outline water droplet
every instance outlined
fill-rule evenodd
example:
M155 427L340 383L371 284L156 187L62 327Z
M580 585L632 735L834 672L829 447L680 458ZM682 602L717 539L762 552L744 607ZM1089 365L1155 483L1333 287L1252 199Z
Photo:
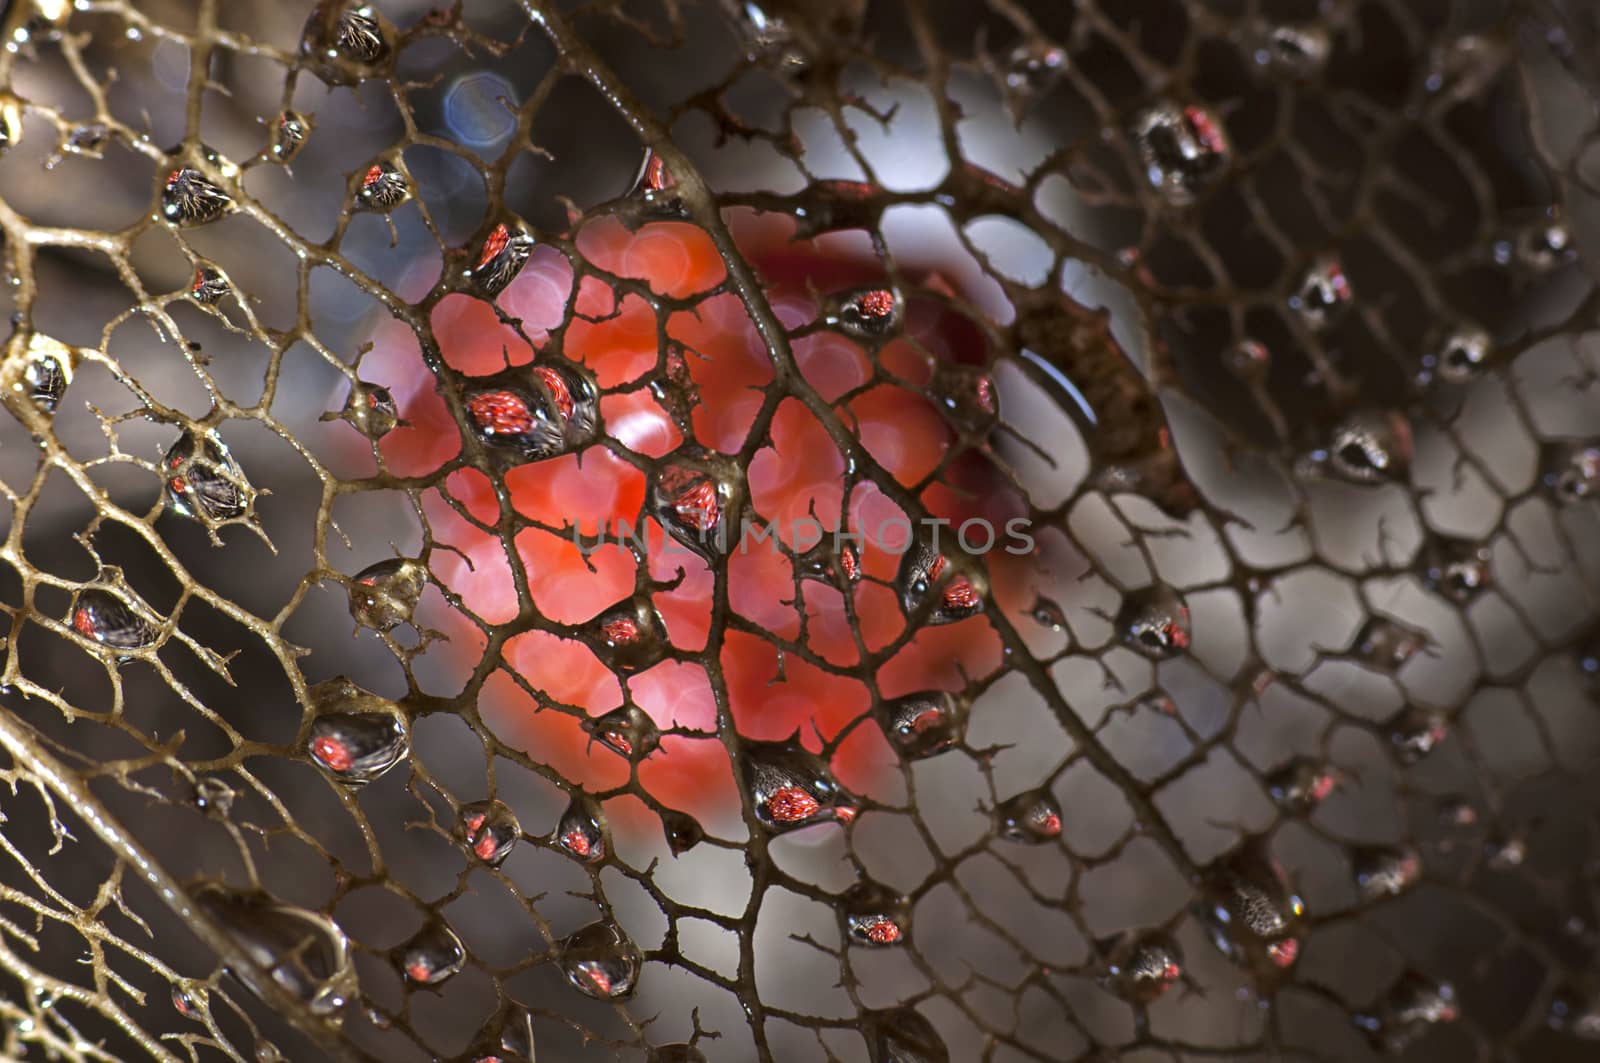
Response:
M1101 979L1101 986L1130 1003L1148 1005L1163 995L1183 974L1183 958L1179 945L1165 933L1148 931L1127 932L1113 940L1101 943L1101 949L1107 956L1104 974Z
M1516 261L1534 270L1548 271L1575 258L1576 254L1571 231L1559 215L1553 213L1549 217L1519 230L1514 238L1513 253ZM1509 258L1501 250L1496 258Z
M1600 1041L1600 1000L1595 994L1583 992L1570 987L1557 992L1552 998L1547 1016L1547 1025L1582 1041Z
M1263 841L1254 837L1206 869L1194 911L1218 949L1236 963L1251 970L1259 980L1268 982L1294 964L1299 955L1304 904L1292 891L1281 870L1267 856Z
M51 337L18 329L8 342L3 373L4 388L9 395L18 395L34 409L46 415L54 413L71 382L78 362L77 351Z
M1485 866L1493 871L1502 872L1513 870L1522 866L1527 856L1527 844L1526 839L1516 834L1506 835L1496 833L1485 840L1484 847Z
M1368 1034L1374 1046L1391 1054L1399 1054L1437 1025L1456 1021L1458 1014L1455 992L1450 984L1433 981L1414 971L1406 971L1371 1010L1353 1015L1353 1021Z
M393 33L388 23L370 4L344 0L321 0L306 21L299 51L315 74L330 85L350 85L374 73L374 68L391 54Z
M368 167L355 194L355 205L360 209L381 213L389 213L408 199L411 193L410 184L404 173L389 160L381 160Z
M746 46L746 56L752 62L768 61L782 72L797 72L809 66L809 61L800 46L795 31L786 19L773 13L768 6L755 0L746 0L739 9L738 26Z
M509 854L520 837L521 827L513 811L499 800L486 800L463 805L458 812L456 835L478 859L491 866L499 866Z
M915 617L933 592L937 591L937 597L924 615L922 623L932 626L954 623L972 616L982 610L984 593L968 576L953 572L946 576L949 561L926 541L918 540L911 544L902 557L897 571L896 582L902 608L908 617Z
M433 986L444 982L462 969L465 959L465 951L459 937L443 921L433 920L426 924L407 942L394 950L392 956L396 966L411 984L426 986Z
M204 776L197 779L193 786L192 802L197 809L209 816L219 819L225 819L230 815L236 795L232 787L218 776Z
M1232 346L1223 356L1223 363L1230 373L1248 384L1257 384L1265 380L1270 369L1271 357L1269 349L1263 344L1255 340L1247 338Z
M659 811L665 839L669 849L675 855L679 855L696 845L705 838L704 830L697 820L685 813L669 809L663 809Z
M642 213L652 217L689 217L689 212L681 197L676 180L662 157L647 146L638 174L628 195L642 207Z
M1321 761L1297 757L1265 775L1264 781L1269 794L1278 805L1289 811L1305 814L1318 805L1343 781L1341 775Z
M1320 329L1332 323L1352 301L1354 293L1338 259L1332 256L1326 256L1317 260L1311 265L1296 291L1289 299L1289 307L1297 312L1309 328Z
M137 606L121 592L91 585L79 591L75 597L69 615L69 623L79 635L109 648L130 651L146 649L155 643L158 635L157 627L147 615L142 603Z
M267 1002L273 999L265 987L270 983L305 1005L314 1014L338 1021L347 1003L356 997L359 987L348 940L340 928L326 917L304 909L280 903L266 893L235 891L219 883L207 882L191 891L196 904L228 932L248 960L247 968L234 972Z
M1355 846L1348 849L1355 886L1363 901L1372 902L1387 896L1397 896L1407 891L1419 881L1423 870L1421 857L1415 850L1408 847L1374 846Z
M1459 385L1476 378L1493 357L1493 339L1486 330L1476 325L1462 324L1449 333L1440 344L1437 353L1423 358L1424 375L1433 374L1446 383Z
M534 236L519 225L498 222L481 244L475 264L466 273L467 280L486 298L494 298L510 284L520 272L530 256L535 245Z
M197 267L189 289L189 296L197 302L207 305L214 305L226 296L232 289L226 277L215 266L203 262Z
M741 492L735 473L716 459L680 460L656 467L651 479L649 496L652 513L674 540L708 561L715 561L737 544L731 542L735 512Z
M875 714L891 745L905 759L921 759L949 750L962 739L966 721L966 708L955 695L945 691L922 691L881 702L875 709Z
M586 444L594 438L598 425L598 392L591 380L575 364L560 358L553 363L507 374L516 382L474 391L466 397L466 409L478 436L488 446L514 453L518 458L535 461L545 459Z
M616 1000L628 997L633 991L643 960L638 948L615 926L605 923L596 923L575 932L559 945L560 964L571 984L586 995L603 1000Z
M831 818L846 822L854 818L856 809L820 758L799 746L798 742L750 742L745 743L741 756L742 777L753 804L756 817L766 828L776 833L801 828Z
M606 821L600 806L582 793L573 796L557 825L555 837L556 843L570 855L587 864L597 864L605 858L609 847Z
M822 539L795 559L796 570L800 578L815 580L842 589L848 585L858 582L862 574L859 549L851 542L830 532L825 532Z
M535 1063L536 1053L531 1012L519 1006L513 1006L499 1024L491 1019L477 1049L468 1057L472 1063Z
M1191 620L1189 612L1181 597L1167 586L1157 584L1131 592L1125 598L1115 620L1115 627L1123 643L1150 660L1166 660L1183 653L1191 643Z
M369 439L379 440L404 423L399 417L396 402L387 388L353 380L342 411L337 413L325 412L318 418L322 421L343 420Z
M1259 24L1246 35L1246 47L1257 67L1275 74L1294 79L1310 78L1325 66L1331 50L1331 38L1327 28L1314 24Z
M902 300L891 288L865 288L836 293L824 298L821 317L828 326L854 338L865 341L881 340L897 331L901 323L902 313Z
M1394 715L1384 726L1389 745L1396 758L1404 765L1414 765L1434 749L1448 734L1449 726L1446 717L1437 711L1417 706L1407 706Z
M959 428L978 436L986 435L1000 419L998 394L993 377L981 368L942 361L936 365L930 385L930 391L949 420Z
M1562 505L1576 504L1600 497L1600 446L1577 444L1557 444L1547 446L1543 461L1544 472L1541 479Z
M1425 552L1425 579L1429 586L1455 603L1465 605L1476 597L1492 583L1491 554L1488 548L1477 543L1440 537L1434 540Z
M1428 644L1426 637L1383 617L1373 616L1366 621L1355 637L1351 652L1357 659L1382 671L1391 673L1401 668Z
M338 781L352 785L361 785L379 778L409 754L410 733L407 719L397 704L363 689L343 676L314 686L309 693L315 715L310 725L306 750L313 762Z
M1047 89L1068 66L1069 56L1065 49L1043 40L1033 40L1020 44L1012 49L1004 61L1002 69L1006 87L1011 93L1025 96L1039 93Z
M1197 105L1181 106L1171 103L1160 103L1144 111L1134 123L1134 137L1149 183L1169 204L1180 207L1192 204L1204 186L1215 179L1229 164L1231 149L1222 125L1212 112Z
M652 719L635 705L625 705L594 718L583 721L583 728L605 746L630 759L641 759L648 756L660 745L660 731Z
M400 624L410 622L428 581L427 568L421 561L407 558L391 558L370 565L355 576L347 586L351 616L362 626L386 632Z
M909 916L909 906L905 897L875 882L858 882L843 894L841 901L841 911L849 938L856 943L873 946L883 946L901 943L906 938Z
M200 522L208 528L249 519L257 492L248 483L242 470L224 443L210 429L190 430L186 429L163 458L164 499L173 512Z
M273 1042L262 1040L257 1043L255 1047L254 1056L256 1063L286 1063L284 1055Z
M697 1048L684 1042L654 1047L647 1058L647 1063L706 1063L706 1056Z
M1404 478L1409 469L1414 450L1413 437L1409 421L1398 411L1363 410L1350 415L1333 430L1326 463L1333 473L1348 482L1365 484Z
M612 669L627 674L632 674L651 667L662 659L666 646L665 626L648 596L641 595L617 604L605 610L583 625L582 634L597 656Z
M281 113L269 123L268 155L274 161L281 164L288 164L301 152L314 124L310 118L290 110Z
M1029 615L1034 622L1047 629L1058 632L1064 630L1067 622L1065 614L1060 605L1053 600L1037 594L1034 603L1030 609Z
M208 1005L208 992L204 986L200 984L185 981L172 984L171 1001L176 1011L185 1018L202 1019Z
M1059 805L1049 793L1043 790L1028 790L1000 803L994 812L1000 835L1008 840L1037 844L1054 840L1060 836L1062 829L1062 815Z
M198 169L186 165L171 169L165 177L162 192L162 214L168 222L180 226L201 225L215 220L236 209L231 196Z
M874 1058L889 1063L949 1063L949 1050L931 1023L912 1007L899 1007L883 1011L872 1011L862 1014L862 1023L868 1034L868 1042L876 1053Z

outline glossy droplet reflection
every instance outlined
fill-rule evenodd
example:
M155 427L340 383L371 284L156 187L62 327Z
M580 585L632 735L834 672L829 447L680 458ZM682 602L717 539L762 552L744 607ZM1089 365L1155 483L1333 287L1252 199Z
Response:
M323 421L343 420L369 439L379 440L404 423L399 417L396 402L387 388L355 381L351 385L343 409L337 413L324 412L319 419Z
M951 1057L948 1048L931 1022L912 1007L898 1007L891 1010L868 1012L862 1016L862 1022L876 1059L898 1063L949 1063Z
M465 951L459 938L443 921L433 920L425 924L409 941L393 950L392 958L397 968L411 984L423 986L433 986L442 983L460 971L465 963Z
M1415 971L1407 971L1370 1009L1356 1014L1352 1021L1368 1035L1374 1046L1397 1056L1435 1027L1455 1021L1459 1015L1454 988L1450 984L1435 981Z
M587 864L596 864L604 859L608 851L607 824L599 805L585 795L579 794L573 796L557 825L555 839L557 845L573 857Z
M1173 206L1187 206L1194 202L1203 188L1228 167L1231 151L1223 126L1217 116L1206 108L1196 105L1182 106L1172 103L1161 103L1143 112L1135 122L1134 135L1149 185Z
M863 881L856 884L844 893L840 900L840 908L850 940L862 945L879 946L893 945L903 942L908 931L909 906L906 898L880 883Z
M268 1003L274 999L268 985L290 996L315 1015L339 1022L346 1005L357 995L358 983L348 939L336 924L320 914L278 902L266 893L237 891L215 882L201 884L190 892L198 906L228 932L248 962L246 966L234 972Z
M1281 807L1289 812L1308 813L1322 802L1340 783L1341 775L1323 762L1308 758L1294 758L1266 774L1264 781L1269 795Z
M1183 974L1183 959L1178 944L1164 933L1151 931L1126 933L1113 940L1101 943L1102 951L1106 956L1105 972L1100 981L1107 990L1131 1003L1146 1005L1161 997Z
M559 945L560 964L570 983L586 995L604 1000L616 1000L628 997L633 991L643 960L638 948L615 925L596 923L577 931Z
M981 612L983 606L983 589L966 575L952 571L946 557L934 549L930 543L918 540L912 543L901 558L896 577L896 586L903 611L911 618L921 617L921 623L931 626L955 623Z
M361 785L381 777L409 754L410 728L406 717L397 704L363 689L343 676L311 688L310 697L314 713L306 741L306 753L315 764L337 781L350 785Z
M211 430L185 430L163 458L164 499L173 512L211 527L249 518L257 494L246 479L243 471L224 443Z
M637 706L627 705L583 722L583 726L597 741L621 755L631 759L640 759L648 756L657 749L660 743L660 732L652 719Z
M874 713L891 745L905 759L918 759L935 755L951 748L962 740L966 716L965 707L955 695L944 691L923 691L884 701L877 706Z
M354 197L355 206L360 209L380 213L389 213L409 199L411 194L411 185L405 174L391 162L383 160L369 166L362 176Z
M1214 945L1234 962L1252 972L1260 983L1272 984L1282 971L1294 965L1300 953L1304 904L1292 890L1281 870L1270 860L1260 839L1249 839L1234 852L1219 859L1205 871L1201 890L1194 907L1194 914L1208 932Z
M1447 737L1449 729L1448 721L1442 713L1419 706L1410 706L1399 711L1387 721L1383 729L1392 753L1403 765L1416 764Z
M1189 611L1182 598L1170 588L1163 585L1155 585L1128 593L1115 619L1115 626L1122 643L1151 660L1164 660L1177 656L1187 649L1191 641L1191 624Z
M1403 478L1410 468L1414 450L1411 426L1403 415L1395 411L1365 410L1351 415L1334 429L1329 441L1327 460L1330 470L1339 477L1353 483L1372 483Z
M996 810L998 829L1002 837L1014 841L1037 844L1051 841L1059 837L1062 831L1062 812L1054 797L1042 790L1031 790L1019 794L1001 803Z
M651 478L649 492L651 512L675 541L708 561L715 561L735 546L738 530L734 526L742 481L732 467L715 458L706 457L696 460L685 458L657 467Z
M347 586L351 615L360 624L384 633L403 623L409 623L428 582L427 568L421 561L407 558L391 558L369 566L356 575Z
M1339 260L1333 256L1325 256L1312 263L1295 292L1290 296L1289 305L1300 317L1306 326L1314 330L1325 328L1339 318L1354 298L1354 292Z
M1372 902L1387 896L1396 896L1410 889L1421 877L1423 868L1420 854L1408 847L1376 846L1355 846L1349 850L1353 880L1363 901Z
M740 755L741 774L758 820L775 834L831 819L847 822L854 818L856 809L820 758L801 747L797 741L773 743L751 741L746 743Z
M483 295L491 298L503 291L520 272L531 254L535 243L533 236L526 230L501 221L493 227L480 246L475 262L466 274L467 279Z
M456 835L477 859L491 866L498 866L509 854L521 835L521 827L513 811L505 804L497 800L487 800L464 805L458 812Z

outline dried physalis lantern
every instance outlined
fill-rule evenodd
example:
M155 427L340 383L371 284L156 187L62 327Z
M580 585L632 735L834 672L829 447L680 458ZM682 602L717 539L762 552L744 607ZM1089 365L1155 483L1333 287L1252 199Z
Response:
M1002 802L995 810L997 828L1001 837L1014 841L1035 844L1045 843L1060 837L1062 830L1062 812L1054 797L1044 790L1028 790Z
M625 705L594 718L586 719L581 726L599 742L628 759L641 759L648 756L658 748L660 743L660 730L649 715L635 705Z
M494 298L516 278L530 256L535 244L535 238L518 223L499 222L490 231L479 248L474 264L464 274L465 278L476 291L486 298Z
M0 395L9 409L25 424L42 416L47 418L55 412L71 383L80 358L79 350L42 334L18 328L7 343L3 366L0 370Z
M632 994L643 960L637 946L617 927L608 923L595 923L572 934L558 945L559 962L570 983L583 994L602 1000L621 1000Z
M904 758L910 760L925 758L948 750L962 740L966 721L966 706L957 696L945 691L923 691L884 701L875 707L874 714L893 748Z
M186 429L168 451L161 464L166 505L177 514L198 521L209 529L251 519L256 493L224 443L209 429Z
M1299 956L1305 911L1304 904L1290 887L1281 870L1267 856L1262 838L1248 839L1238 850L1221 858L1205 870L1193 912L1204 926L1218 949L1235 962L1253 972L1259 981L1271 983L1279 973L1293 966Z
M136 604L127 593L102 586L90 586L77 591L69 612L69 623L77 634L94 643L114 651L132 652L147 649L154 645L159 635L159 623L142 602Z
M1141 1006L1153 1003L1183 976L1183 956L1178 944L1167 934L1156 931L1132 931L1096 944L1105 959L1104 971L1099 983L1109 991L1127 1001Z
M1134 134L1148 182L1168 203L1179 207L1193 204L1202 189L1217 178L1229 165L1231 150L1226 134L1218 118L1206 108L1197 105L1181 106L1171 103L1162 103L1145 110L1135 122Z
M436 986L462 970L466 957L465 950L458 936L441 920L433 919L424 925L410 940L393 950L392 957L396 967L411 984L421 986Z
M966 575L954 572L946 573L948 559L925 541L916 539L901 557L896 576L896 587L902 608L908 617L921 617L922 623L931 626L958 622L979 613L983 606L983 589Z
M857 810L820 758L801 747L797 737L789 742L746 742L740 754L741 775L757 818L764 827L775 833L797 829L830 819L848 822L854 818Z
M324 412L319 419L323 421L343 420L372 441L380 440L391 431L408 423L399 418L397 404L388 389L379 385L367 384L357 380L352 382L344 407L338 412Z
M573 796L556 827L555 842L565 852L586 864L596 864L604 860L609 848L607 826L604 814L597 804L582 793Z
M349 606L353 618L361 625L382 632L387 632L402 623L409 623L428 583L428 570L421 561L407 558L391 558L371 565L361 571L348 585Z
M312 118L287 109L270 122L267 154L275 163L288 164L301 152L313 127Z
M369 166L362 176L354 197L356 208L386 214L405 202L410 197L410 184L404 173L389 160L381 160Z
M346 678L340 677L314 686L309 692L313 715L305 741L305 751L312 761L332 778L347 785L360 786L380 777L409 755L410 729L406 715L396 703L365 690Z
M227 188L237 181L239 171L237 166L203 144L192 148L182 145L168 151L171 161L164 173L160 192L161 216L169 223L178 227L202 225L216 220L238 209L232 194Z
M221 926L241 949L248 963L233 972L266 1002L274 1002L274 992L285 993L316 1016L338 1023L346 1006L360 991L349 940L340 928L325 916L276 901L267 893L236 891L217 883L204 883L190 891L199 909Z
M497 800L486 800L463 805L458 812L456 834L459 839L476 858L490 866L499 866L510 853L521 835L520 823L511 808Z
M371 4L345 0L321 0L313 10L305 23L299 52L316 75L329 85L351 85L366 77L372 76L392 52L393 29L388 22Z
M882 946L898 944L905 940L909 925L909 903L904 896L878 883L862 881L857 883L844 893L840 899L839 910L849 939L855 943L872 946Z
M210 263L201 262L197 266L188 291L189 297L198 303L205 305L214 305L219 302L232 290L229 281L219 269Z

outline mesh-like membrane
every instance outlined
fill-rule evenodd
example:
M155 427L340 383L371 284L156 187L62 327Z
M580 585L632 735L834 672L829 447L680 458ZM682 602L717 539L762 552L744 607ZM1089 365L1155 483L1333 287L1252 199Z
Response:
M11 332L0 368L4 674L0 678L0 1054L9 1059L861 1061L1589 1059L1600 1030L1594 885L1600 468L1594 169L1600 24L1581 0L644 0L321 3L11 0L0 59L0 210Z

